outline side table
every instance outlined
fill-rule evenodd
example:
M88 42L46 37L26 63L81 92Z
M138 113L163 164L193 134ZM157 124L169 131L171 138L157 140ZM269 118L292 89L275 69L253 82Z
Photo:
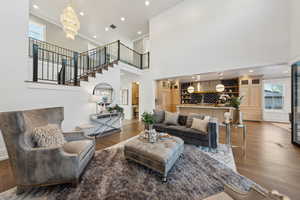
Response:
M221 127L225 127L226 131L226 144L234 148L237 147L242 149L242 155L245 156L246 154L246 141L247 129L245 124L241 124L225 123L221 123L220 125ZM242 129L242 145L240 146L232 146L231 142L232 132L232 128Z

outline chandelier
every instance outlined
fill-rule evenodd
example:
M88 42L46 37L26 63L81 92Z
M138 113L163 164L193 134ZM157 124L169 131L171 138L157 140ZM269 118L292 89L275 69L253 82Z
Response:
M64 32L66 33L66 37L70 39L74 40L76 35L78 34L78 30L80 29L80 23L78 18L74 10L71 6L72 5L68 5L63 11L63 12L60 17L60 20L63 26Z

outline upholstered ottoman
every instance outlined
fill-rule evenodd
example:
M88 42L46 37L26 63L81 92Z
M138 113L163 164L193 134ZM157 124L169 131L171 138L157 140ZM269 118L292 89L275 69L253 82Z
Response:
M151 169L163 175L163 181L167 181L167 177L168 173L176 161L182 153L184 148L184 144L183 140L177 137L171 136L169 138L165 138L161 140L160 139L155 143L150 143L142 137L138 137L126 143L124 149L124 154L126 159L134 161Z

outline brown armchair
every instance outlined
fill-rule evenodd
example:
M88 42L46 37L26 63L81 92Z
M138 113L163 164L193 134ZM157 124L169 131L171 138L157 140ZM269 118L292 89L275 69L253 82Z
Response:
M44 126L48 124L57 124L60 128L62 122L64 119L64 109L60 107L56 108L51 108L22 111L0 113L0 129L3 135L10 161L13 173L15 177L17 186L17 193L20 193L29 187L51 185L65 183L73 183L77 184L86 166L93 156L95 151L95 143L94 139L84 136L84 132L75 132L63 133L67 143L61 147L39 148L34 147L31 136L32 130L36 127Z

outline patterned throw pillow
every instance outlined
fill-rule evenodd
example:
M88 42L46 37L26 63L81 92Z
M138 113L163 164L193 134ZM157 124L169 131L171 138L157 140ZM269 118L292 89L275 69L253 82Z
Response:
M35 145L35 147L48 147L61 146L66 143L65 139L60 128L55 124L48 124L48 125L40 127L34 128L33 132L32 133L32 138L33 142Z
M211 119L207 116L205 116L205 118L203 120L201 119L194 118L192 124L191 128L194 129L198 130L204 133L205 133L209 132L207 131L208 127L209 119Z
M165 117L164 124L171 125L178 125L178 121L179 115L178 113L173 113L166 111L165 112Z

